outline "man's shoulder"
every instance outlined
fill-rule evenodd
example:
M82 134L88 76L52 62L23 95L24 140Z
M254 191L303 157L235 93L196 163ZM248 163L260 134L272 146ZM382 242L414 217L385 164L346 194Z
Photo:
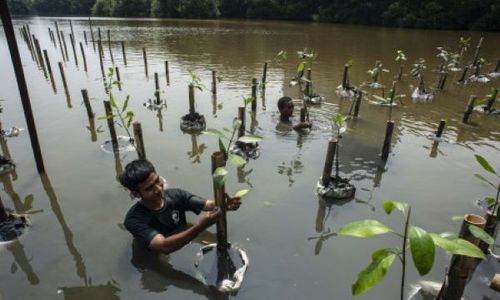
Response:
M164 193L167 199L176 200L182 199L184 197L189 193L185 190L178 188L167 188Z
M137 201L135 204L130 207L125 217L125 223L133 219L147 218L150 214L147 208L146 208L141 204Z

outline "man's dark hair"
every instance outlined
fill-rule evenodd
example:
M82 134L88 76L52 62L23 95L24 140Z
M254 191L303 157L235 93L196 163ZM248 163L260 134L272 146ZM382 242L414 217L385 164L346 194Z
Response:
M292 101L292 99L291 98L287 96L285 96L281 97L278 101L278 109L280 109L280 110L285 107L288 103Z
M137 186L146 180L152 172L155 172L155 168L148 160L144 159L137 159L127 164L124 171L119 178L120 182L123 186L127 188L131 191L138 192Z

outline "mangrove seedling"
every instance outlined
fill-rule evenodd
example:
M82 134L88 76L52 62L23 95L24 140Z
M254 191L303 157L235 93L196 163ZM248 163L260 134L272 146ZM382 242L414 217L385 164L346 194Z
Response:
M103 116L96 118L99 120L105 120L113 118L118 117L119 121L115 123L125 130L131 142L133 141L132 135L130 133L129 129L133 121L134 117L134 112L130 110L127 110L128 108L130 97L128 94L125 99L122 105L118 99L114 96L113 89L114 86L120 86L122 83L116 80L113 80L114 68L110 67L105 81L107 94L108 94L108 99L114 111L114 113L110 116ZM134 146L135 148L135 143L132 143Z
M306 47L303 51L297 51L299 61L297 65L296 75L292 79L290 82L290 86L294 86L298 84L300 92L304 92L302 84L310 81L304 77L304 71L308 68L312 68L312 63L318 55L312 50L309 51Z
M466 39L462 37L460 37L458 49L459 58L457 59L461 60L464 56L470 45L470 41L471 39L470 37Z
M413 65L413 69L411 70L411 74L413 77L418 79L418 85L414 92L413 91L412 98L415 100L421 100L428 101L432 100L433 96L431 92L426 91L425 87L424 76L424 71L426 68L425 64L425 60L423 58L419 58Z
M475 67L474 72L474 76L473 74L470 78L471 81L477 81L482 83L486 83L490 81L491 80L484 75L480 74L480 73L482 66L486 64L486 62L484 58L479 58L476 63L474 67Z
M338 94L342 97L352 97L355 95L355 91L356 87L355 86L351 86L349 82L349 70L352 68L353 64L353 60L351 59L345 63L344 66L343 76L342 83L337 88L337 94Z
M391 233L402 238L402 243L401 248L393 247L378 249L372 253L372 261L369 266L360 272L356 281L352 286L352 295L359 295L364 293L378 284L384 277L396 258L399 258L402 264L402 273L400 289L400 299L404 300L404 292L406 269L406 254L409 247L414 265L421 277L427 274L431 271L435 257L435 246L440 247L448 253L483 259L485 257L482 251L475 245L463 239L457 238L454 234L444 233L440 234L430 233L419 227L410 224L411 207L407 203L385 200L383 203L383 208L386 214L390 214L396 209L400 211L403 215L403 234L399 233L386 225L376 220L366 220L358 221L342 226L339 230L339 235L366 238L387 233Z
M367 71L367 72L370 76L371 80L372 81L368 83L368 86L375 89L382 88L383 88L382 72L383 73L384 72L388 73L390 71L388 70L383 68L383 63L379 60L377 60L373 68ZM381 83L379 83L379 78Z
M375 95L371 95L377 101L370 101L370 103L382 106L388 106L390 109L389 120L391 120L392 112L392 108L396 105L395 100L399 100L400 104L404 105L401 99L407 96L403 94L396 95L396 81L393 81L393 83L391 89L390 89L388 97L383 97Z
M495 175L497 180L499 181L496 185L482 175L477 173L473 175L479 179L485 182L496 190L496 198L490 196L485 198L484 200L489 210L499 218L500 214L499 199L500 191L500 175L496 171L489 163L485 158L480 155L476 154L475 157L476 160L483 169L489 173Z
M206 88L204 84L201 82L201 78L195 73L193 71L189 70L190 78L189 85L191 85L195 88L201 91L202 91Z
M486 97L485 98L476 100L474 104L474 110L475 110L482 113L492 114L496 114L500 113L500 110L498 109L493 108L494 103L496 102L496 98L498 93L498 89L494 88L490 94L486 95Z
M396 53L397 54L395 60L396 62L400 62L399 71L397 78L397 81L399 81L402 79L403 73L403 69L405 65L406 60L407 60L405 53L401 50L397 50Z

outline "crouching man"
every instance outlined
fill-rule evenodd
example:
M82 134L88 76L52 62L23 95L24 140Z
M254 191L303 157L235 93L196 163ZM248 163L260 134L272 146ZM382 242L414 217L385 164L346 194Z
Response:
M133 195L139 199L129 210L125 218L124 224L127 230L150 250L168 254L174 252L190 242L201 232L215 223L221 215L221 209L215 205L214 200L207 200L180 189L164 189L166 183L164 179L156 173L154 166L147 160L142 159L129 162L120 178L121 184L131 191ZM239 197L231 197L226 194L227 210L237 210L241 203ZM185 212L190 210L196 214L201 214L196 223L191 226L187 226Z

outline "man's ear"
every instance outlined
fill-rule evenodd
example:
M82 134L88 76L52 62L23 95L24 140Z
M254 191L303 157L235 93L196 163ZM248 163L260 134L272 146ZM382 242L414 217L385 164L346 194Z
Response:
M131 194L136 198L141 198L141 196L139 192L135 191L131 191Z

